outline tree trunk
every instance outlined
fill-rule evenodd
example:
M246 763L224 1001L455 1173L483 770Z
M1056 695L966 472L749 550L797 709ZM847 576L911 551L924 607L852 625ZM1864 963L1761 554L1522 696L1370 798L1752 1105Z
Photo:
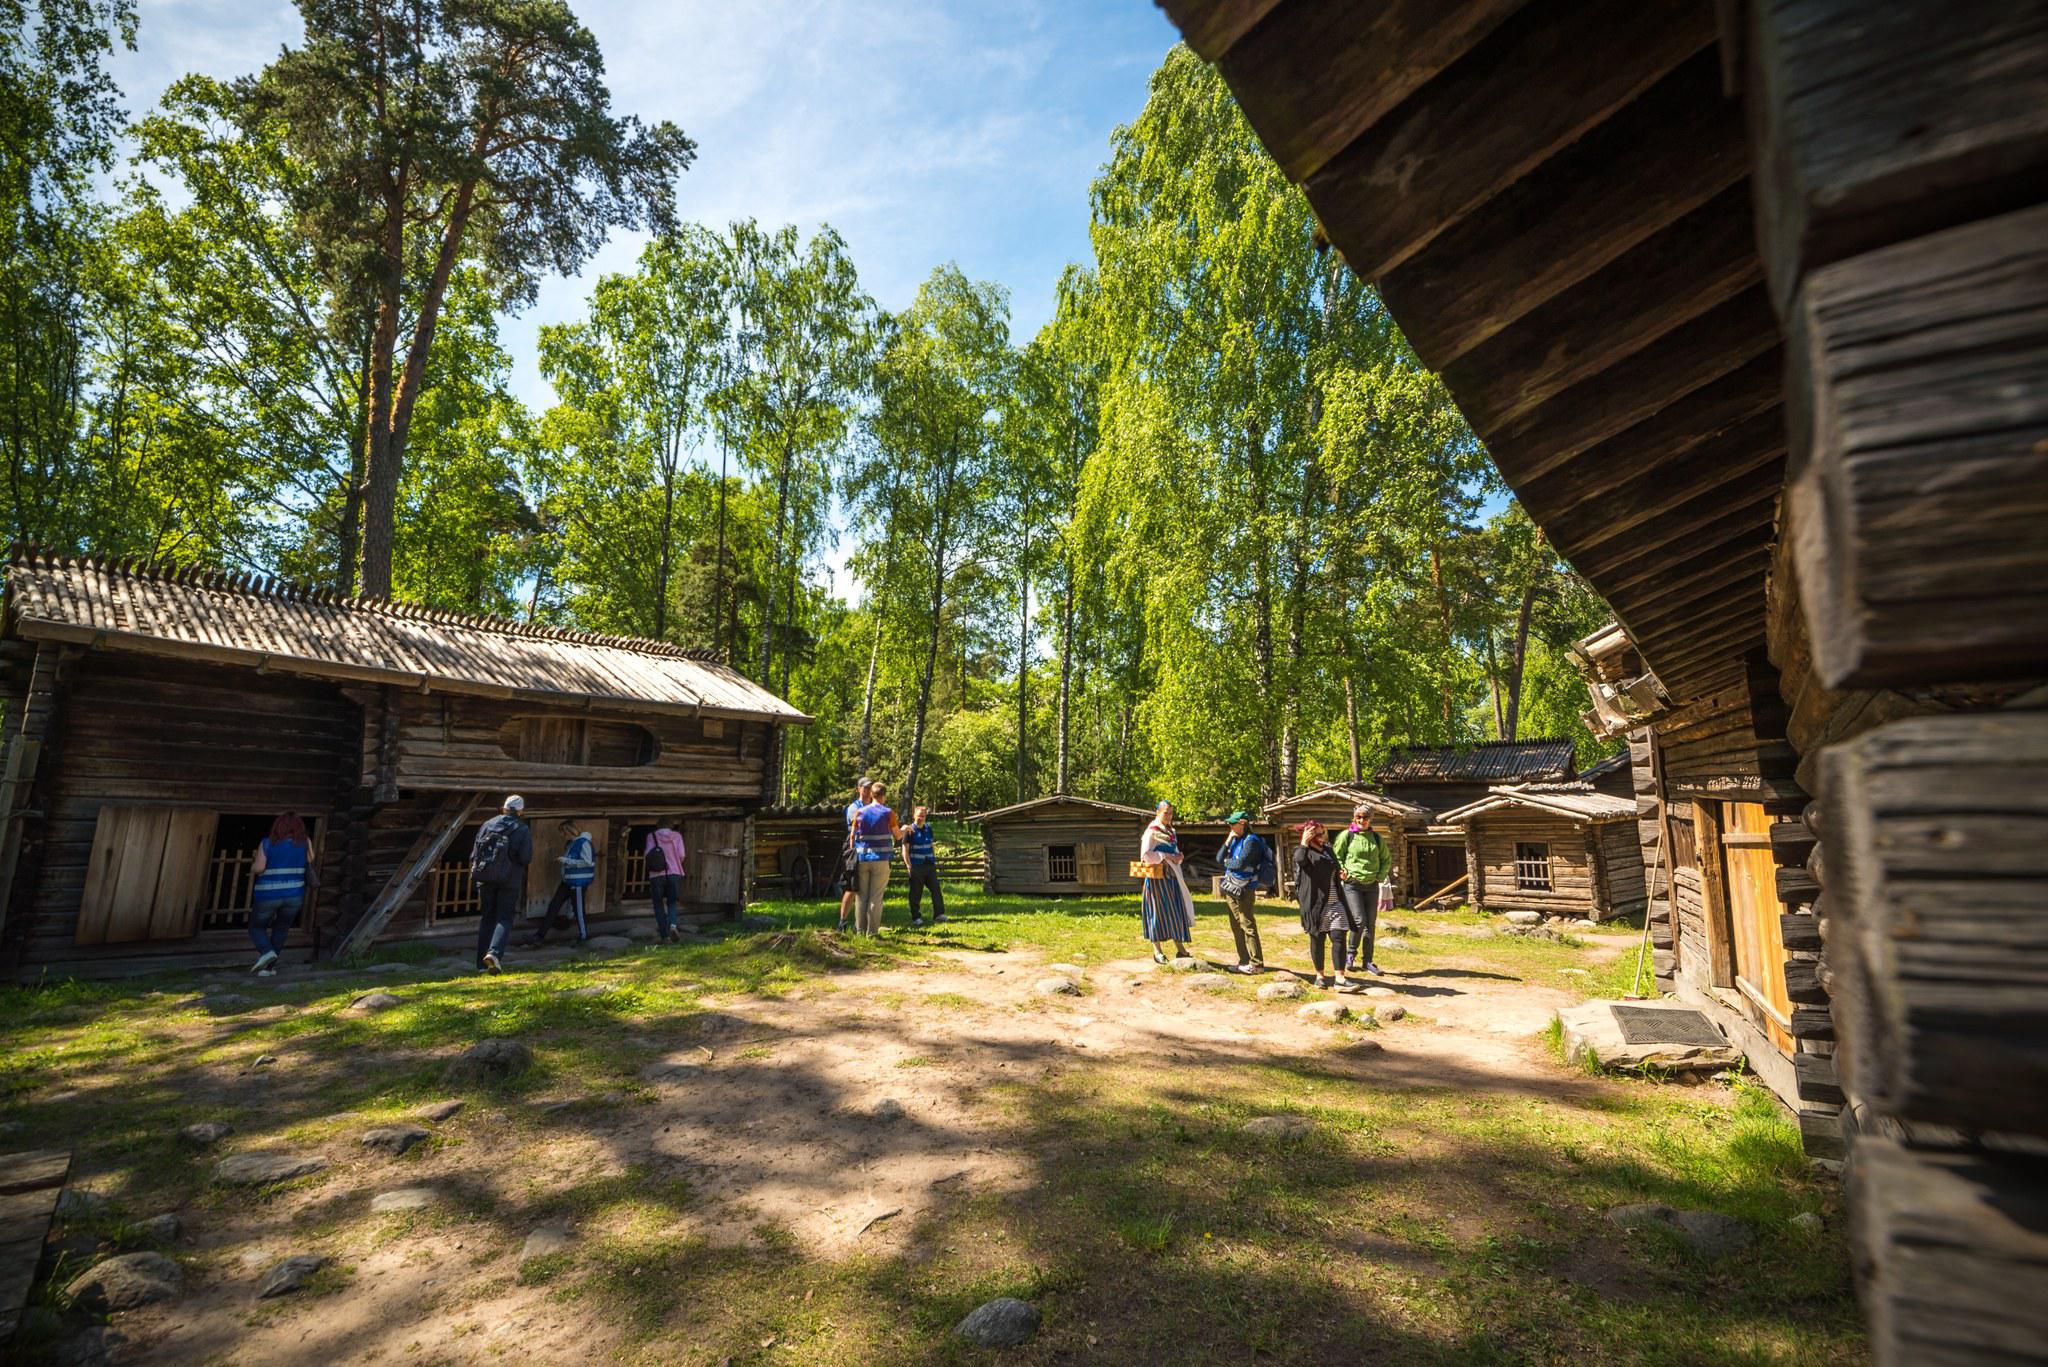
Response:
M1350 781L1355 785L1363 782L1354 679L1348 666L1343 680L1349 752Z
M1019 651L1017 670L1017 719L1016 802L1026 801L1029 763L1028 736L1028 705L1027 694L1030 638L1030 576L1028 571L1030 544L1030 513L1027 499L1025 511L1019 581L1020 594Z
M369 402L371 371L371 331L366 328L360 353L356 410L343 493L343 505L339 529L335 589L343 595L354 594L356 587L364 493L366 444L369 427Z
M908 773L900 801L902 810L909 810L914 806L921 761L922 744L927 730L927 715L939 651L945 582L946 530L942 527L938 530L932 564L933 580L931 618L926 659L921 671ZM949 503L951 474L946 479L947 486L937 503L942 518Z
M667 595L672 571L672 544L675 497L674 449L672 444L664 469L664 498L661 540L659 549L653 639L665 639Z
M714 635L713 649L720 659L727 659L723 627L723 615L727 481L727 443L721 436L720 445L720 462L717 513L716 557L712 579L713 602L711 612Z
M762 625L763 629L759 652L759 680L763 687L770 686L776 598L775 566L771 563L768 568L767 598L763 608ZM773 545L775 555L782 552L786 535L788 499L791 476L789 441L785 438L778 472L776 530Z
M1057 711L1056 772L1055 794L1065 795L1069 791L1070 771L1070 705L1073 674L1073 645L1075 605L1074 574L1070 560L1063 556L1064 576L1060 614L1060 675Z
M1533 579L1524 589L1519 606L1514 640L1509 662L1506 684L1507 697L1502 739L1511 741L1517 738L1522 685L1533 606L1539 590L1539 580Z
M1280 796L1278 740L1272 721L1271 703L1274 679L1274 652L1270 574L1261 555L1257 568L1255 591L1256 600L1255 651L1259 679L1260 721L1267 770L1265 795L1270 799Z
M1452 614L1443 576L1440 551L1433 547L1430 552L1430 570L1438 605L1444 655L1449 655L1453 639ZM1448 676L1439 679L1439 691L1444 731L1442 739L1447 742L1455 739L1455 730L1453 704Z
M863 776L869 772L871 749L871 731L875 692L878 673L879 647L882 631L882 620L870 596L870 610L875 616L871 645L870 659L867 670L863 704L857 769Z
M1486 659L1490 690L1496 716L1496 738L1504 740L1513 738L1508 734L1506 717L1503 707L1501 680L1492 628L1489 624L1486 635Z
M387 252L371 343L366 427L367 437L364 461L360 593L369 598L390 596L396 496L399 476L398 455L393 451L390 415L393 396L393 367L401 302L401 258L387 235ZM400 226L400 207L389 208L392 235Z

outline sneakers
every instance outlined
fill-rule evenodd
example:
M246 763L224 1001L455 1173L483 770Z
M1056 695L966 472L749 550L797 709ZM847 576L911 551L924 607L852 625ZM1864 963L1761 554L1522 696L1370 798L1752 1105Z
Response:
M482 961L482 966L488 972L494 974L501 972L501 962L498 955L494 953L486 953Z
M1348 977L1341 973L1336 976L1335 983L1336 988L1341 991L1348 990L1354 985Z
M1314 978L1314 987L1319 990L1327 989L1330 984L1329 978L1325 974L1317 973ZM1340 975L1338 980L1340 984L1343 981Z
M931 924L935 926L942 923L944 923L949 919L943 914L935 914L932 919Z
M1155 948L1152 955L1154 963L1164 965L1169 961L1161 950Z
M920 917L913 917L908 924L913 928L923 928L927 923Z
M266 950L259 957L252 966L252 972L259 974L271 969L280 956L273 950Z
M1383 970L1374 962L1369 961L1365 966L1365 971L1375 977L1384 977Z
M271 978L277 976L277 970L273 967L266 967L256 971L256 976L263 978Z
M1262 971L1261 966L1249 963L1238 963L1230 971L1243 975L1253 975Z

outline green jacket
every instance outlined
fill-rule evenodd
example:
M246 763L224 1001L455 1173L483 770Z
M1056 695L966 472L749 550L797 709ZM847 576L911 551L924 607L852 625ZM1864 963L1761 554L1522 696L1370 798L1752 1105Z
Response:
M1354 833L1347 828L1337 834L1331 846L1345 879L1358 883L1378 883L1386 878L1392 863L1391 851L1377 831Z

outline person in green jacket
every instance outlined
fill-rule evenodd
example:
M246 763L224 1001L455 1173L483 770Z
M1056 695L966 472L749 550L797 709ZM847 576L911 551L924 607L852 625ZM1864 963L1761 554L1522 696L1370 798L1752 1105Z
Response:
M1337 835L1331 846L1338 868L1340 898L1354 937L1350 970L1362 966L1372 976L1385 976L1372 957L1379 905L1379 886L1392 869L1392 853L1383 838L1373 829L1371 808L1361 803L1355 807L1349 827Z

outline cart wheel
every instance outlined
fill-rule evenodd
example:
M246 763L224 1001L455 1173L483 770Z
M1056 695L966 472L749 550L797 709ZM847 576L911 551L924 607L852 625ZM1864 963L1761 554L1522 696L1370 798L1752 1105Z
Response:
M806 900L815 896L817 891L811 860L807 857L799 857L792 865L789 876L791 894L795 899Z

